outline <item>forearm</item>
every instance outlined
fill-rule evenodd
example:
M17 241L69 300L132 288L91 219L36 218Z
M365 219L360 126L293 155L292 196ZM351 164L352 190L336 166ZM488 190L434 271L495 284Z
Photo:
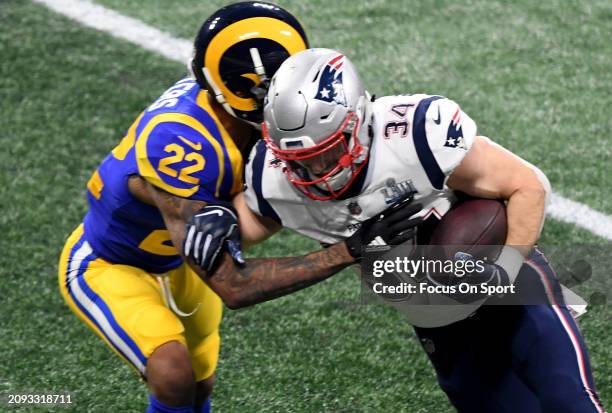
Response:
M518 190L510 196L506 209L508 228L505 245L496 261L497 265L504 269L508 277L510 284L514 283L519 273L525 258L529 255L539 236L542 225L544 220L546 192L539 185L531 187L524 187Z
M181 246L185 237L186 222L199 210L205 206L207 202L190 200L178 197L164 191L153 186L140 176L134 175L128 179L128 187L131 194L137 199L147 204L157 207L162 215L166 227L170 234L171 240L179 255L181 252Z
M344 243L337 243L326 249L314 252L304 256L280 258L249 259L244 267L238 267L226 253L221 264L212 276L208 277L204 274L200 273L203 278L222 298L227 306L233 309L252 305L295 292L326 279L355 262L354 258L350 255Z
M507 200L507 213L508 231L505 244L520 247L521 253L526 254L538 239L544 220L544 216L547 197L550 191L550 184L545 176L539 169L486 138L478 137L472 148L463 161L455 170L448 180L448 186L473 196L487 198L498 198Z
M206 202L191 201L173 196L149 185L146 189L162 213L166 226L170 233L172 241L178 252L194 271L218 294L228 307L237 308L255 304L294 292L327 278L355 262L343 242L321 251L314 252L305 256L297 257L256 259L247 260L246 266L237 266L228 254L224 254L221 263L213 274L209 274L190 259L184 256L181 246L186 236L185 226L187 221L200 209L205 206Z
M245 195L243 192L236 195L232 201L234 207L238 213L242 247L246 248L264 241L265 240L281 229L281 225L269 218L262 217L251 210L247 204Z
M506 239L506 245L517 246L525 256L538 239L540 234L540 230L544 221L546 192L540 187L525 187L518 190L508 199L507 208L507 213L508 231Z
M206 205L206 202L200 201L191 201L179 198L156 189L152 189L156 192L156 199L164 220L166 227L170 234L170 238L178 253L185 258L182 251L182 246L186 236L186 221L198 211Z

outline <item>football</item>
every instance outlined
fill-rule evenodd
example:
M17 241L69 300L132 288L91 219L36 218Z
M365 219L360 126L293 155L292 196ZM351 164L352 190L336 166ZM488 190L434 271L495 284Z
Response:
M506 206L502 200L475 198L468 198L455 204L448 213L444 215L439 223L433 231L430 240L430 245L444 245L444 255L448 258L454 257L454 253L460 250L471 254L476 258L495 260L505 242L507 231Z

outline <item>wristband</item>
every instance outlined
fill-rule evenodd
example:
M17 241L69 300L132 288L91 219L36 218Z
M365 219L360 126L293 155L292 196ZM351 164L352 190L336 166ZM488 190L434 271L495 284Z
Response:
M499 266L505 271L509 278L510 284L514 284L514 283L523 264L525 258L519 250L513 247L505 245L502 250L498 258L495 262L495 265Z

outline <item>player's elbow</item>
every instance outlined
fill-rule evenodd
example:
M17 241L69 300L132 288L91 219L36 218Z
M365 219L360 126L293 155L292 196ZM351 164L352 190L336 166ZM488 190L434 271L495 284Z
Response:
M240 308L243 306L241 297L239 292L234 289L228 287L224 285L220 286L221 285L215 285L214 291L221 299L226 307L233 310Z
M226 286L222 288L217 288L216 292L219 296L227 308L234 310L246 307L252 304L245 295L240 289L233 288L230 286Z
M217 295L222 300L226 307L233 310L244 307L249 305L247 294L247 285L248 277L244 277L240 272L240 270L234 263L232 257L228 254L224 254L219 265L212 274L206 275L200 274L202 279Z
M255 300L248 298L250 297L236 295L237 296L230 299L224 302L227 308L231 310L235 310L245 308L261 302L260 300Z
M243 309L241 308L249 307L273 298L272 296L267 296L256 286L245 285L240 286L243 288L237 288L228 293L226 293L224 297L221 297L226 307L232 310Z
M231 310L236 310L242 308L242 307L237 301L231 300L223 300L226 307L230 309Z
M550 183L548 179L544 173L538 168L536 166L530 165L531 179L525 181L524 189L535 201L535 199L545 207L549 204L550 196L552 191Z
M236 310L247 306L246 302L238 295L240 294L230 294L230 295L223 297L222 298L223 301L226 307L232 310Z

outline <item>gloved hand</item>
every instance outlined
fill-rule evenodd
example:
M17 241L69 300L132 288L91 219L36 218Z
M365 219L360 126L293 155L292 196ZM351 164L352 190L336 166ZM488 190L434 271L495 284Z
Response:
M501 286L506 286L511 284L508 274L504 268L496 263L489 263L481 260L482 271L473 271L468 276L464 277L464 281L474 285L478 285L485 284L492 287ZM457 252L454 257L456 261L473 262L472 267L476 267L476 260L471 254L463 252ZM472 297L475 298L482 298L486 295L484 294L480 297Z
M505 268L497 262L491 263L481 260L476 260L471 254L463 252L456 252L454 257L455 261L464 261L464 268L472 268L473 270L460 277L453 274L433 274L427 273L428 282L433 285L455 287L454 291L444 294L463 304L469 304L489 298L487 292L479 287L483 284L489 287L508 286L512 284L511 278ZM467 292L461 292L456 288L460 284L466 284L476 287ZM467 263L472 263L468 267Z
M403 243L416 236L416 228L422 221L422 217L414 218L409 218L422 210L422 204L410 204L411 198L397 203L396 203L379 214L372 217L362 223L358 230L345 240L345 242L350 254L357 260L361 259L362 253L362 249L376 239L387 245L398 245Z
M235 212L230 204L217 204L215 205L207 205L190 218L186 226L186 236L183 245L183 254L187 257L192 258L198 266L210 274L215 268L217 259L225 246L236 263L240 265L244 264L240 242L240 234L238 226L238 220Z

